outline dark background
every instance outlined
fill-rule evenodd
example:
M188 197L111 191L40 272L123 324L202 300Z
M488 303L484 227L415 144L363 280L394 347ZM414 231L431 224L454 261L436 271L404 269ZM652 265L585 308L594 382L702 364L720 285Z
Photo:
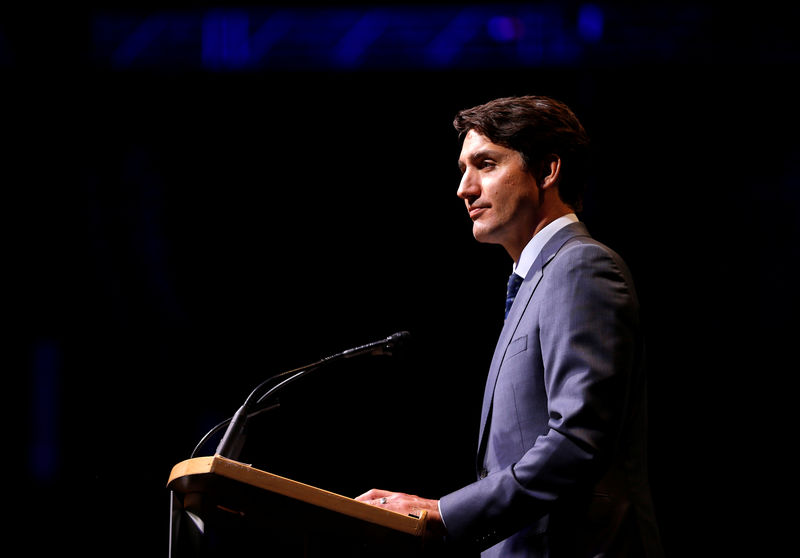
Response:
M270 376L404 329L413 340L399 356L342 361L297 383L281 395L281 409L254 419L245 458L264 469L349 496L376 486L435 498L472 480L482 383L501 324L505 284L511 263L500 247L476 244L462 202L456 198L458 142L450 122L458 110L504 95L541 94L564 100L578 113L594 143L594 175L582 217L595 237L619 251L632 268L640 293L648 338L651 402L651 481L668 556L714 555L778 547L783 502L795 491L791 460L793 405L799 159L797 85L796 11L764 4L733 7L684 2L647 5L596 2L605 17L602 36L579 34L580 53L564 54L556 30L539 61L518 59L488 42L432 67L376 41L354 62L328 63L322 54L251 61L201 58L191 19L211 12L214 4L4 9L0 37L5 113L6 251L10 329L6 366L6 501L19 527L10 533L36 553L51 545L102 555L167 553L169 472L213 425L232 414L255 385ZM567 43L585 3L531 4L535 9L562 22ZM171 14L170 23L126 59L119 54L157 14ZM272 7L240 4L253 21ZM413 16L425 20L427 4L408 4Z

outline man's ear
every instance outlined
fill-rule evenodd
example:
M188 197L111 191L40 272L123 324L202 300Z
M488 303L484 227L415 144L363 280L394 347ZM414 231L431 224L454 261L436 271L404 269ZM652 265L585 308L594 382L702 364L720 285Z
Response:
M559 156L555 154L551 154L545 158L542 164L541 171L541 175L542 179L539 186L543 189L547 189L554 186L557 186L560 180L560 176L561 160Z

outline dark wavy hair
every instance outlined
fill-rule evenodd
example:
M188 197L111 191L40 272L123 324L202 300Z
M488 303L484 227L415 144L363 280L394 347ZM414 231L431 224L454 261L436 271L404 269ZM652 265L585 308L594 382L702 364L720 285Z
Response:
M460 111L455 118L453 124L462 141L468 130L473 130L485 136L492 142L517 151L521 154L527 170L532 173L538 184L545 177L545 165L552 154L558 155L562 161L558 189L561 200L576 211L581 211L589 163L589 139L582 125L571 109L561 102L542 96L520 96L499 98L478 106Z

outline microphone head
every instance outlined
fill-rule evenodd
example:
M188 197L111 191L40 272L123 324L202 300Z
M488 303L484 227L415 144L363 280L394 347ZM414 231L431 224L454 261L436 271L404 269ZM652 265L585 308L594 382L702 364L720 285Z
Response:
M395 333L387 338L386 340L394 343L403 342L409 339L411 335L409 331L401 331L396 333Z
M386 355L392 355L394 350L402 348L408 341L411 335L408 331L401 331L396 333L395 333L385 339L377 354Z
M364 354L377 355L392 355L392 350L405 343L410 335L408 331L401 331L394 334L382 340L376 341L362 346L347 350L337 355L345 358L349 358Z

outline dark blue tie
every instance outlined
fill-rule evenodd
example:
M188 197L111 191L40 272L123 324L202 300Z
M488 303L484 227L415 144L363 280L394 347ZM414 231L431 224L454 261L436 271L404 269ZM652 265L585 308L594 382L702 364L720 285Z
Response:
M509 279L508 283L506 300L505 311L505 317L507 317L515 297L523 280L523 278L515 273L512 273Z

